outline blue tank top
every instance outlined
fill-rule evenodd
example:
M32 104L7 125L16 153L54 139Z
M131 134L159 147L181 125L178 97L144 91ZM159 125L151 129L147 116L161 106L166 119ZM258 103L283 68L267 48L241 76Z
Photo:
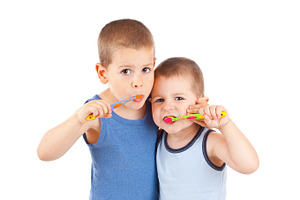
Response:
M155 144L157 136L157 127L152 120L151 105L147 100L146 105L146 114L144 118L139 120L131 120L125 119L112 112L112 118L100 118L101 122L101 132L97 143L93 144L88 144L92 159L91 174L91 181L90 200L128 200L151 200L158 199L157 189L158 185L157 175L155 163ZM100 100L99 96L96 95L87 101ZM86 142L87 142L85 133L83 136Z
M156 157L160 191L159 200L165 200L224 200L226 196L226 169L225 164L220 167L214 165L209 159L206 150L206 144L207 138L211 130L206 128L200 127L199 131L191 141L185 147L178 149L173 149L168 146L166 138L167 138L167 133L163 131L162 137L157 149L157 159Z

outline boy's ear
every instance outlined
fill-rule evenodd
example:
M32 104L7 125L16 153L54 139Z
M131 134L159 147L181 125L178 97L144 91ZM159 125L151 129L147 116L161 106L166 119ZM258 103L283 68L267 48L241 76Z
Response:
M96 69L97 74L101 82L101 83L106 84L108 82L107 75L107 70L101 63L97 63L95 67Z

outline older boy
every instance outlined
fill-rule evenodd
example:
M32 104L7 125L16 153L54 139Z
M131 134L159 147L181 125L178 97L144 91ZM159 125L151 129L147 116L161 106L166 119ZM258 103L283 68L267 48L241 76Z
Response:
M104 84L109 83L109 88L98 95L96 95L64 122L50 130L43 137L38 148L38 155L41 160L54 160L59 158L83 135L89 147L92 158L92 169L90 199L139 199L137 200L157 199L157 176L155 164L155 145L157 128L152 119L151 110L150 105L147 100L152 88L154 79L155 51L153 38L151 32L140 22L134 20L126 19L114 21L106 25L101 31L98 41L99 55L101 63L96 64L96 70L100 81ZM110 105L117 101L127 99L136 95L142 95L142 98L128 103L112 111ZM91 114L98 117L94 120L85 120Z

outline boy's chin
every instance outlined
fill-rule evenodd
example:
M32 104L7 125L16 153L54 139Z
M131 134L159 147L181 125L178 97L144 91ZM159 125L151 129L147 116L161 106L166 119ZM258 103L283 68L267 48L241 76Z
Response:
M184 123L182 122L187 123L189 122L185 120L186 121L178 121L174 123L166 125L162 125L161 128L165 130L168 134L179 134L183 132L188 128L190 127L190 124L182 124Z
M169 134L176 134L181 130L176 129L178 128L170 127L163 127L165 128L161 128L163 129Z
M129 107L130 109L139 110L144 108L145 106L145 102L137 102L139 103L135 102L134 104Z

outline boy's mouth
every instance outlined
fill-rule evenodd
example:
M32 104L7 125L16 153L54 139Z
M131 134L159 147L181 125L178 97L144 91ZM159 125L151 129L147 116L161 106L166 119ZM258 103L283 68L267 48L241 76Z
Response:
M138 98L133 101L135 102L141 102L143 100L144 96L145 95L136 95L137 97Z
M169 116L165 116L163 119L163 121L167 124L172 124L176 122L174 121L172 121L171 118L176 118L176 116L168 115Z

